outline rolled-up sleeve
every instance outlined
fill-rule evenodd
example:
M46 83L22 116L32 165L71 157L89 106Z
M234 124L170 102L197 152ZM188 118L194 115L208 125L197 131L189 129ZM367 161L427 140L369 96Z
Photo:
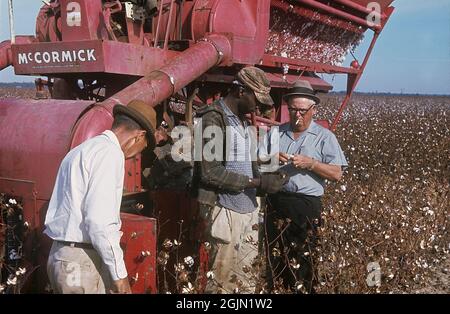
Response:
M124 174L124 158L122 153L113 147L109 147L97 152L92 158L92 162L89 167L90 176L87 193L84 204L84 212L86 230L94 247L101 257L108 269L114 281L127 277L127 273L123 257L123 252L120 246L121 231L120 208L122 194Z
M330 132L328 136L324 139L322 149L322 162L335 165L339 165L345 168L348 164L344 154L334 134Z

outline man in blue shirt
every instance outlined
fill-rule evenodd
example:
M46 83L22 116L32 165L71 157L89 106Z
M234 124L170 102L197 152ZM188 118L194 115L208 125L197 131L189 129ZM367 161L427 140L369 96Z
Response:
M205 235L211 245L210 258L210 267L215 275L215 281L209 281L205 293L255 293L256 279L251 266L258 253L258 233L255 228L258 224L258 214L256 197L257 189L270 193L278 191L287 180L287 175L279 173L260 174L257 168L256 158L252 158L253 144L256 138L251 132L245 115L254 112L258 102L271 106L274 102L270 96L270 83L261 69L254 67L247 67L239 71L228 94L211 105L200 108L196 113L198 123L203 130L202 160L195 163L194 184L197 188L197 199L200 205L200 210L207 223Z
M279 151L266 151L272 155L278 155L282 170L289 174L290 179L279 192L268 197L269 206L266 219L266 224L268 235L269 283L272 287L276 283L271 279L280 274L285 287L298 292L313 292L313 275L311 264L311 252L315 245L322 207L321 198L324 192L325 180L334 181L340 180L342 176L342 168L348 166L347 162L334 134L312 120L320 101L308 81L297 81L284 97L288 104L290 121L280 126L278 133L271 132L265 143L273 143L271 136L279 136ZM271 150L264 144L262 149Z

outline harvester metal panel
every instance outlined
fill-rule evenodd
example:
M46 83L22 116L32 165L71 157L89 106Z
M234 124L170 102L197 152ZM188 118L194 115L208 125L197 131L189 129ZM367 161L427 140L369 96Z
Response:
M177 52L158 49L150 47L138 46L120 42L96 40L49 43L34 43L28 44L12 45L12 54L14 70L17 75L37 75L65 73L98 73L102 72L106 73L142 76L146 75L151 71L159 68L168 63L168 61L178 54Z
M121 246L124 252L124 258L127 268L128 275L133 293L157 293L156 280L156 255L157 257L156 244L157 228L156 219L132 214L122 213L121 215L123 235L121 239Z
M93 103L89 101L39 100L27 99L5 99L0 101L0 125L2 130L0 134L0 177L17 180L27 180L34 181L37 199L50 199L59 164L69 149L72 128L82 111Z

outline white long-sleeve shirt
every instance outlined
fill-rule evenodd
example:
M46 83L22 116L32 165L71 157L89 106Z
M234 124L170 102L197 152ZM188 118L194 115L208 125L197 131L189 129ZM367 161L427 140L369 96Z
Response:
M60 166L46 216L44 233L54 240L87 243L91 243L99 254L110 271L113 280L124 279L127 275L122 250L119 244L121 232L120 208L123 190L124 174L124 156L117 138L113 132L108 130L97 136L88 140L71 150L65 157Z

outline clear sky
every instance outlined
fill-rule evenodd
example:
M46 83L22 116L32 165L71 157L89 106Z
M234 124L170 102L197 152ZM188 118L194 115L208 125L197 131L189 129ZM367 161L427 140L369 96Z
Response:
M396 9L389 22L380 36L361 80L356 90L366 92L395 92L433 94L450 94L450 0L395 0L393 4ZM15 26L16 34L34 34L35 28L35 20L39 9L42 4L41 0L14 0ZM7 0L0 0L0 42L9 38ZM29 81L32 80L25 76L14 76L13 71L10 67L0 72L0 82ZM335 92L346 88L345 77L341 75L333 77L323 77L329 82L333 84ZM356 56L361 62L372 37L372 32L368 31L362 45L358 48ZM351 60L351 56L347 60L347 65Z

